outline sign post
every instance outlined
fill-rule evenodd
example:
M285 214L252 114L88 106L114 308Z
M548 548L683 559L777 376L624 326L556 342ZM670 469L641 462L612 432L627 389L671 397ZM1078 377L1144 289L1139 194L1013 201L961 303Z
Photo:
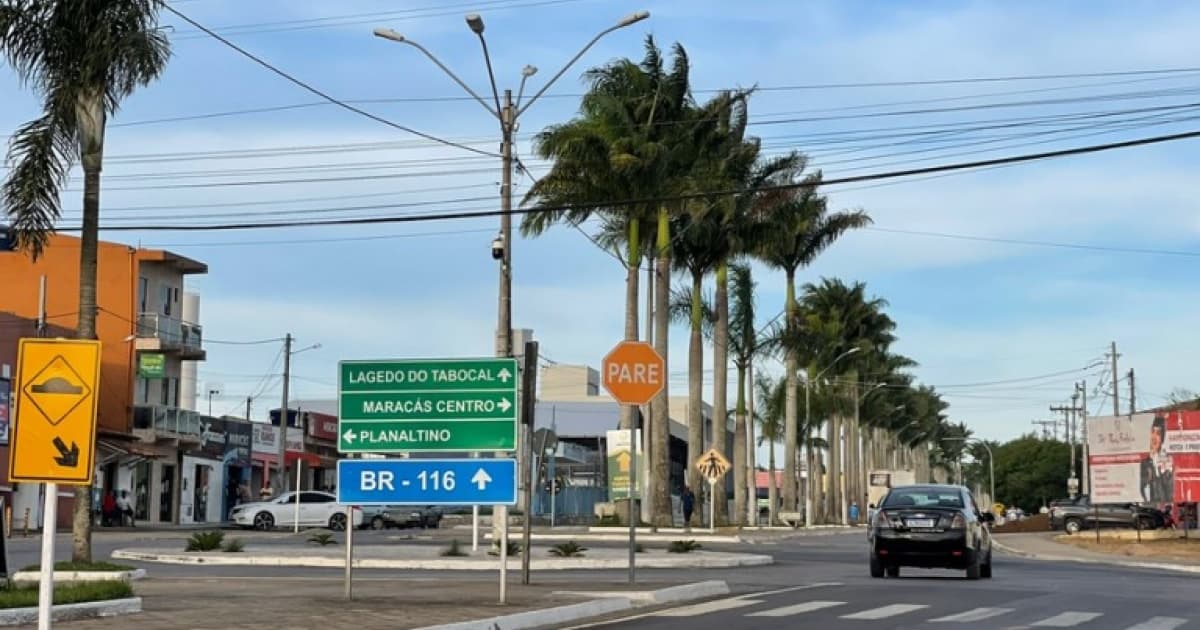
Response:
M100 341L27 338L19 341L17 407L11 439L9 477L10 481L46 483L40 568L38 620L40 630L51 628L53 590L54 545L57 517L58 484L90 486L93 480L98 377L100 369Z
M647 342L626 341L618 344L602 360L602 378L605 389L622 405L645 405L665 387L665 361ZM629 584L636 582L636 530L639 512L635 508L637 497L637 447L636 434L638 422L634 421L629 427L631 456L628 503L629 537Z
M709 527L715 531L715 505L716 501L715 484L726 474L730 467L729 461L717 449L710 449L697 460L695 464L698 470L710 485L710 518Z

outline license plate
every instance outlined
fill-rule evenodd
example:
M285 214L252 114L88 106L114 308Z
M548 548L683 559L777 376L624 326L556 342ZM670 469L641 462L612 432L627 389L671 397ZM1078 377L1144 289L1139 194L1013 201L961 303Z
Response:
M933 528L936 520L930 519L910 519L905 521L907 526L911 528Z

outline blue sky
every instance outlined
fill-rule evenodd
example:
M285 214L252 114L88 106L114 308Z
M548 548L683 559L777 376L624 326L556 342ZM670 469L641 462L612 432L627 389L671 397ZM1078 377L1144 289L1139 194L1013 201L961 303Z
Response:
M479 46L460 16L475 7L483 15L499 85L515 89L525 63L541 68L528 91L538 88L596 32L636 9L650 9L652 19L607 36L521 118L519 152L534 173L546 172L528 142L532 133L574 114L583 69L621 56L640 59L644 35L652 33L665 48L678 40L690 52L696 89L760 85L751 107L752 127L772 153L799 148L831 177L1016 154L1188 130L1187 120L1096 135L1096 129L1041 136L1012 137L1041 127L1001 130L962 139L995 142L913 154L914 144L887 146L876 129L1161 106L1194 102L1200 73L932 85L797 89L813 85L1185 68L1200 56L1200 44L1188 29L1200 16L1192 3L1041 2L989 3L754 2L736 6L716 1L489 0L435 3L179 0L174 6L209 27L270 24L222 31L238 44L341 99L416 99L362 106L399 123L489 151L496 149L497 123L470 100L440 100L463 93L413 48L371 37L374 26L392 27L428 47L482 94L489 91ZM848 235L799 278L806 283L827 275L866 283L898 321L899 350L919 361L918 377L945 390L954 417L987 438L1008 438L1026 432L1084 376L1095 386L1102 370L1084 370L1115 339L1123 367L1137 369L1138 401L1156 403L1174 387L1195 383L1193 313L1199 304L1194 257L1046 247L898 233L893 230L1155 250L1200 251L1192 185L1200 143L1188 141L942 177L829 188L834 207L867 209L879 228ZM443 201L402 211L495 208L496 160L429 143L329 106L150 124L157 119L315 102L315 98L186 25L177 26L174 59L162 81L132 97L109 129L102 217L112 221L213 223L253 213L337 208L326 216L369 216L381 210L346 211L347 206ZM297 335L300 347L319 342L323 348L296 356L294 391L306 398L332 395L338 359L491 354L497 270L488 253L496 219L351 228L291 228L258 232L105 234L106 239L166 247L209 263L209 276L195 279L207 338L234 341ZM515 325L535 329L544 355L558 362L596 364L621 333L624 274L617 263L574 230L555 229L544 237L515 243ZM213 411L233 411L261 381L279 347L211 344L200 382L224 384ZM12 129L36 113L36 99L0 66L0 131ZM1118 94L1107 100L901 115L897 111ZM761 268L759 305L764 321L782 308L783 276ZM154 189L145 186L381 175L395 177L330 182ZM672 335L672 389L686 392L686 333ZM229 150L316 146L326 152L234 160ZM819 134L857 132L868 141L819 147ZM255 405L260 411L278 404L278 385L271 385ZM328 145L387 142L370 150L328 152ZM78 215L78 180L67 194L68 217ZM1078 373L992 385L975 385L1067 371ZM761 123L814 116L824 121ZM199 161L194 152L224 152ZM187 172L170 180L147 175Z

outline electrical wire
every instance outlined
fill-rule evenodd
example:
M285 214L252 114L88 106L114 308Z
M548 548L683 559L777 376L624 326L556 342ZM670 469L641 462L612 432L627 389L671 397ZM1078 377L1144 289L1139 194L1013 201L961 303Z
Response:
M168 4L164 4L163 8L230 48L292 83L342 108L393 128L428 140L474 153L496 157L500 155L440 138L391 121L340 100L300 80L200 24L194 20Z

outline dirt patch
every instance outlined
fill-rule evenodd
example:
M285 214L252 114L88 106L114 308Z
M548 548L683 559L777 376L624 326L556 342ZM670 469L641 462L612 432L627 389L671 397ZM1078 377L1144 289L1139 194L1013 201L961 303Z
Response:
M1050 530L1049 523L1049 515L1039 514L1019 521L1011 521L1001 525L991 528L994 533L1022 533L1045 532Z
M1181 538L1173 539L1146 540L1140 543L1136 541L1106 539L1102 538L1098 543L1093 536L1082 535L1057 537L1056 541L1086 550L1134 558L1171 560L1192 563L1200 563L1200 539L1194 538L1186 540Z

